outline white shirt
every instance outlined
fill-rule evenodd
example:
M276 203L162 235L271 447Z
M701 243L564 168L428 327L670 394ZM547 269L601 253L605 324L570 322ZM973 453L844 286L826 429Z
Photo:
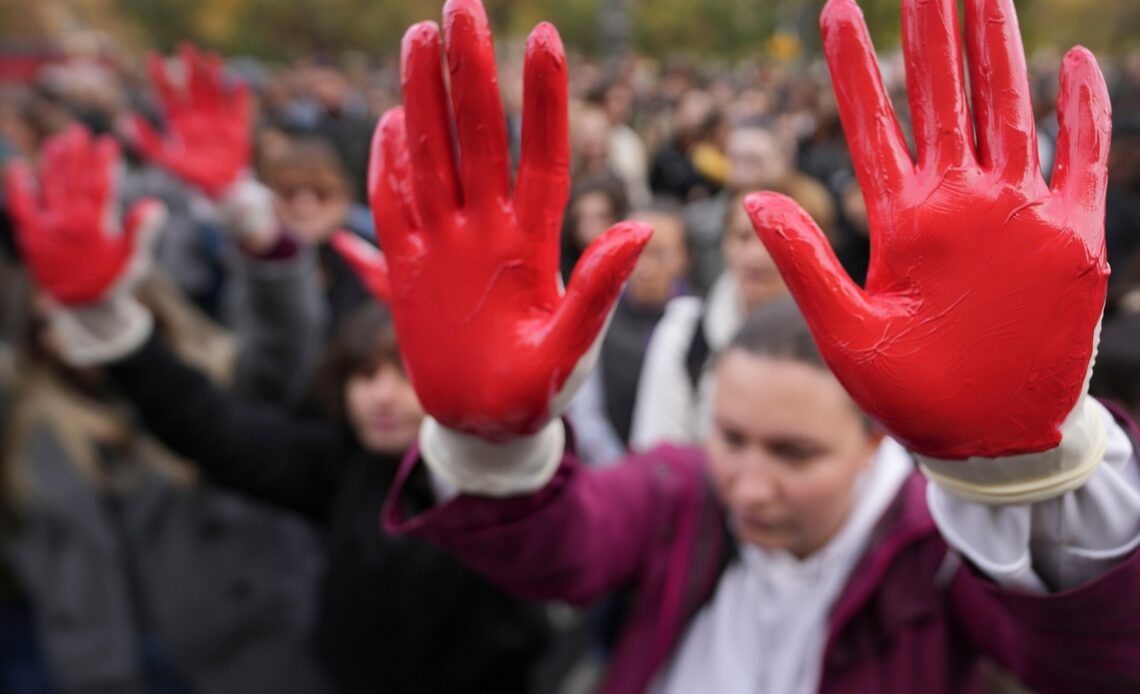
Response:
M703 327L710 349L710 355L715 355L724 349L738 330L745 316L736 278L726 271L717 279L705 301L695 297L679 297L670 301L649 342L639 384L630 437L630 447L635 450L646 450L664 442L694 444L703 441L711 425L712 375L707 369L702 373L695 393L686 368L685 360L696 330Z
M856 487L852 513L840 531L824 548L802 561L786 553L743 546L740 560L725 570L712 600L695 616L671 660L656 680L653 694L681 694L689 692L807 694L818 690L830 615L858 559L864 554L872 529L912 469L908 452L888 438L880 447L874 463ZM1100 404L1095 405L1109 426L1105 458L1092 478L1082 488L1040 503L1009 506L987 506L960 499L929 483L927 490L928 504L939 530L948 543L1001 585L1040 593L1074 588L1102 574L1140 546L1140 474L1129 439Z
M873 528L914 468L908 453L896 442L886 439L879 449L875 461L855 486L852 512L841 529L825 546L802 561L786 551L763 549L745 544L740 548L741 559L729 567L722 576L713 599L694 617L674 656L659 678L654 694L682 694L704 691L722 694L765 692L783 693L812 692L817 689L828 628L828 617L858 559L864 554Z

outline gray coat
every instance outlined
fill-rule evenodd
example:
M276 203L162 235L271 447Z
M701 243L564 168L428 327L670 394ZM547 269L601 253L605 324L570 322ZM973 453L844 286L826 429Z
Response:
M18 402L14 437L8 451L14 486L23 500L20 530L7 550L34 609L43 650L61 689L66 692L127 694L147 691L139 655L143 634L160 642L180 674L196 692L225 694L249 692L327 692L309 644L319 566L314 536L299 519L195 480L194 472L131 424L129 418L105 403L93 403L55 381L39 389L38 402ZM243 259L239 277L245 290L238 383L254 395L260 386L269 399L296 390L293 381L308 378L320 316L304 308L316 279L310 255L304 254L289 261L273 261L273 267Z

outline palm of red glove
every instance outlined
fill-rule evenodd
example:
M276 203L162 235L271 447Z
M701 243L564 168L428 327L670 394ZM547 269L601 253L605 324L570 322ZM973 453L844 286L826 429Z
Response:
M976 150L964 95L955 3L904 1L904 46L918 154L917 166L911 161L880 79L863 19L852 0L831 0L822 19L825 47L857 173L867 200L872 234L872 259L865 292L851 283L813 222L791 200L771 194L752 195L745 204L809 323L823 355L852 397L891 434L913 450L937 458L993 457L1046 450L1060 443L1060 426L1084 391L1107 286L1103 220L1110 104L1102 78L1089 52L1077 48L1065 59L1058 113L1062 127L1052 189L1041 180L1022 49L1011 4L968 0L966 22L976 120Z
M618 225L589 247L563 296L558 284L558 234L569 187L566 66L561 44L553 27L541 24L527 41L522 152L515 195L511 196L505 124L496 82L492 42L483 10L477 0L451 0L445 7L445 29L459 152L459 171L455 169L437 26L426 22L409 29L403 44L403 87L405 107L386 113L375 134L369 184L372 208L387 263L357 239L343 235L335 242L383 300L390 282L390 302L408 374L427 412L446 426L497 441L536 431L551 417L551 403L604 326L612 304L651 231L635 224Z
M164 139L142 118L136 115L128 119L128 134L146 157L215 198L220 196L248 166L250 158L251 102L247 87L241 84L229 90L224 83L221 62L216 55L199 53L193 46L184 45L180 50L185 88L176 88L161 57L152 54L148 59L148 70L165 114L168 137Z
M15 222L20 250L38 284L62 305L79 306L100 301L124 275L135 250L139 231L151 224L143 224L159 206L156 201L145 200L135 204L127 218L124 233L119 229L116 210L115 179L119 159L116 143L108 137L93 139L82 126L72 126L63 134L49 141L43 151L38 196L30 169L20 161L8 165L6 181L9 204Z

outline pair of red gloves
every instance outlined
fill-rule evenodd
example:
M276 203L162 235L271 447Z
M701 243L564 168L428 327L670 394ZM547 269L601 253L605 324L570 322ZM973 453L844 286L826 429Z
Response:
M873 256L865 290L850 282L816 225L791 199L765 192L747 197L748 212L802 310L829 365L857 403L891 435L922 456L931 475L965 496L999 502L1040 499L1073 488L1091 475L1089 444L1074 459L1062 450L1066 427L1079 427L1107 284L1103 220L1111 117L1105 83L1089 51L1072 49L1063 62L1058 113L1061 128L1051 186L1041 176L1024 56L1012 1L966 0L965 35L974 118L970 111L954 0L903 0L903 43L918 162L912 160L881 79L862 15L852 0L830 0L822 16L824 46L858 178L868 205ZM450 0L444 9L443 43L434 22L410 28L401 46L404 105L385 114L375 132L369 180L370 200L384 256L351 236L335 241L393 313L408 373L434 424L460 437L516 446L548 428L588 364L621 287L651 231L641 224L620 223L588 248L564 293L558 282L558 237L569 186L566 63L558 34L548 23L535 28L526 45L522 149L516 185L511 186L506 132L487 20L479 0ZM9 195L30 264L40 283L65 305L98 301L121 271L134 239L106 221L114 199L104 174L114 149L73 132L46 148L38 197L23 167L9 172ZM215 193L226 184L224 157L191 157L185 143L214 131L178 105L203 98L219 114L249 114L245 93L215 98L217 63L187 58L192 67L185 99L154 69L174 138L165 142L137 123L138 141L151 157ZM96 161L98 166L54 166L61 159ZM1003 471L985 467L998 458L1013 458ZM445 56L451 79L450 93L443 78ZM1061 451L1041 466L1040 453ZM248 120L241 131L248 152Z

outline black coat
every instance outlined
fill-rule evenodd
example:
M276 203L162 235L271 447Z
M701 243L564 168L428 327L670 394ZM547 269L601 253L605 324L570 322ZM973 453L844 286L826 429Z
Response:
M141 349L109 368L117 384L135 404L148 428L175 452L196 463L212 481L301 514L327 530L327 562L317 632L318 650L341 691L374 693L487 691L526 692L534 663L545 646L546 630L540 607L506 595L438 549L420 540L386 535L380 527L380 511L398 468L398 460L378 458L363 451L345 428L322 420L300 419L277 408L230 397L173 356L159 339L151 338ZM412 498L426 507L433 501L425 478Z

